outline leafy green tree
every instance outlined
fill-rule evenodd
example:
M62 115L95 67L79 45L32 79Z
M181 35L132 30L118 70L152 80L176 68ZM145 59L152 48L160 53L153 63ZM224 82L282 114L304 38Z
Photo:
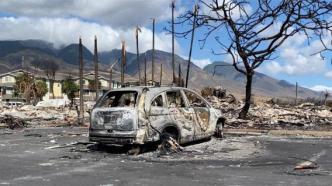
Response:
M48 91L47 85L45 81L39 80L38 79L35 83L35 89L34 91L36 96L39 100L43 99L41 98L46 95Z
M73 101L75 97L75 93L79 91L79 87L71 78L67 78L67 79L63 81L62 86L62 91L67 95L71 102L71 106L73 105Z
M95 85L95 81L93 80L88 80L88 88L91 90L95 90L96 89ZM98 81L98 87L101 87L101 83L102 82Z
M27 103L31 103L30 102L33 97L33 102L35 103L38 101L42 100L42 97L48 92L47 85L45 81L39 80L35 81L33 76L32 76L27 73L24 73L14 78L16 81L14 87L14 95L19 96L20 96L26 99Z
M19 96L25 98L27 103L30 103L31 99L33 81L33 77L27 73L22 73L24 74L18 75L16 78L15 76L14 94L14 95Z

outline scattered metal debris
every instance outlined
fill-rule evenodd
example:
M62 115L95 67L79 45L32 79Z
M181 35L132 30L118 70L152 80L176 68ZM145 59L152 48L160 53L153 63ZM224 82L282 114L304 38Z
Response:
M82 144L83 145L94 144L90 142L72 142L70 143L65 144L59 145L61 144L57 145L51 146L44 148L47 149L51 149L64 148L71 147L73 146Z
M326 154L326 150L324 150L316 154L312 157L309 159L305 159L293 157L293 158L298 159L304 160L303 161L297 164L294 168L294 170L298 170L311 169L317 169L319 167L317 163L316 162L320 157Z
M42 137L42 135L37 133L28 133L30 134L26 134L23 136L28 137Z
M298 163L294 168L294 170L298 170L309 169L317 169L319 167L317 163L312 161L303 161L305 162Z
M27 124L23 119L9 115L3 115L5 116L0 116L0 123L4 123L7 128L13 129L18 128L22 128L27 127Z
M183 151L184 148L178 144L178 143L175 139L170 136L166 135L168 136L163 136L161 144L158 147L158 148L159 155L167 155L173 153L177 153Z

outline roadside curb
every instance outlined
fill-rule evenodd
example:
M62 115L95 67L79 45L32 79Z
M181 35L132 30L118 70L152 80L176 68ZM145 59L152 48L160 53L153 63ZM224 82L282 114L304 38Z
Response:
M320 137L328 138L332 138L332 131L316 131L296 130L268 130L250 129L224 129L224 134L235 135L242 135L259 136L263 135L280 136L298 137L301 136Z

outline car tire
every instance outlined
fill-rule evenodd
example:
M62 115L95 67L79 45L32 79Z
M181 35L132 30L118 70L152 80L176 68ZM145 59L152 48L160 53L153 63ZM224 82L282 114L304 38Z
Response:
M217 125L216 127L214 136L218 138L224 138L223 130L222 127L221 127Z
M214 135L216 138L224 138L224 134L223 131L224 125L226 120L220 120L216 125L216 127Z
M170 133L165 131L163 132L162 133L160 138L161 142L165 140L166 140L171 137L175 140L177 141L175 142L179 142L178 137L176 134L172 133Z

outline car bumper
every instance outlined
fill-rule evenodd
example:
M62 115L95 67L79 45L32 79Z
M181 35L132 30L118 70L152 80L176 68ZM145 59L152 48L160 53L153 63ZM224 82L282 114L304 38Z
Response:
M136 139L137 139L137 135L136 131L127 131L129 132L120 131L100 130L90 129L89 132L89 141L94 142L96 142L106 144L126 145L127 144L134 144L138 143Z

